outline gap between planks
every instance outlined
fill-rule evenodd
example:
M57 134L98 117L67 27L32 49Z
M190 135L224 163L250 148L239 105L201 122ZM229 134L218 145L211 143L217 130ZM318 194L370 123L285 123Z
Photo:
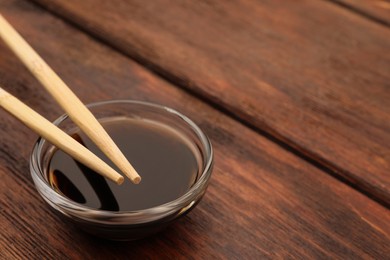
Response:
M371 21L384 26L388 28L390 27L390 22L389 22L368 12L357 7L351 5L347 3L342 2L338 0L323 0L332 3L335 5L339 6L340 8L347 9L347 10L367 19Z

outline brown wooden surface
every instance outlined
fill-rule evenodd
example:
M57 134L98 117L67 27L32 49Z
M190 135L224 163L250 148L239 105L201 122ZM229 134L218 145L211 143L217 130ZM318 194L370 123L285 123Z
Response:
M345 7L379 23L383 24L390 27L390 0L331 0L340 4Z
M0 10L44 58L74 90L85 103L110 99L127 98L150 101L170 106L186 114L202 127L210 137L215 149L216 163L209 189L203 201L187 216L160 234L141 241L125 243L108 242L86 235L54 214L39 196L33 185L28 169L28 157L36 137L33 133L1 109L0 116L0 258L98 259L143 258L187 258L202 259L209 258L250 259L284 257L307 258L366 258L383 259L390 254L390 214L386 208L298 157L294 154L173 85L159 78L131 60L31 4L17 0L0 0ZM62 113L58 106L6 47L0 42L0 82L11 92L51 120L57 117Z
M34 0L48 9L81 27L175 83L232 114L252 127L268 133L292 147L303 156L307 156L321 164L329 171L388 206L390 202L390 84L390 30L385 27L334 3L325 1L199 1L182 1L174 3L166 0L151 1L146 4L142 0L121 1Z

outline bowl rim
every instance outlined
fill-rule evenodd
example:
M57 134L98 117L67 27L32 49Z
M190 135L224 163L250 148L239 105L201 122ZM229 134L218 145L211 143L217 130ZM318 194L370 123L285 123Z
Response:
M71 214L78 217L87 211L90 220L90 216L105 218L129 218L134 217L137 219L142 216L154 216L158 219L168 215L173 211L180 210L180 207L187 206L186 203L192 203L191 201L199 195L196 191L203 191L202 187L207 185L208 181L211 176L214 158L212 145L209 139L197 125L189 118L174 109L165 106L143 101L120 99L116 100L112 100L95 102L85 105L90 108L107 105L123 104L138 105L155 109L174 115L182 120L195 132L205 151L203 166L200 176L192 187L184 194L176 199L160 205L151 208L128 211L110 211L97 209L86 206L73 201L55 191L47 181L43 177L45 170L41 163L41 155L44 143L49 142L40 136L34 145L30 157L30 172L37 189L41 196L53 207L65 214ZM66 119L70 117L65 113L52 122L57 126ZM55 202L45 194L46 191L50 196L54 196ZM44 189L44 193L41 189Z

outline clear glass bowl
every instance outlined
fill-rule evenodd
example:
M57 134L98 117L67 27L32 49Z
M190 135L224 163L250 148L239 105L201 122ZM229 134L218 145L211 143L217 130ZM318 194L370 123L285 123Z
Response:
M103 238L115 240L133 240L142 238L157 232L188 212L195 207L205 193L211 175L213 164L213 153L211 143L205 134L187 117L172 109L162 106L144 102L124 100L111 101L95 103L88 106L97 119L103 119L120 116L137 119L148 119L169 125L182 133L198 149L200 162L199 176L196 182L184 195L170 202L151 208L134 211L120 211L116 212L93 209L73 201L56 192L48 182L49 163L55 147L42 138L38 139L33 149L30 159L30 171L37 190L46 202L63 216L78 225L87 232ZM65 114L53 122L66 133L78 127Z

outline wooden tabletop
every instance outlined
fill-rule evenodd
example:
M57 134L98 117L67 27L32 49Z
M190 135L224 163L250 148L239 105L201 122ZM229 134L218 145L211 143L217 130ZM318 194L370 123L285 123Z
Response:
M85 103L114 99L131 99L148 101L172 107L193 119L209 135L215 150L215 167L208 191L199 205L188 215L155 236L135 242L110 242L87 235L60 218L38 195L29 173L29 155L37 136L6 112L0 109L0 259L127 259L131 258L202 259L219 258L234 259L284 258L390 259L390 2L381 0L285 1L258 1L248 0L224 1L212 0L208 1L74 0L0 0L0 11ZM59 107L4 44L0 41L0 85L52 121L63 113Z

